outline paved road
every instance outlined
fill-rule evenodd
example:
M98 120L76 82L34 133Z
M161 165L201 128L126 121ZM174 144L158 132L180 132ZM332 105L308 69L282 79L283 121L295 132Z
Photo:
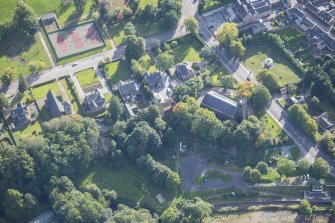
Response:
M292 123L288 116L287 112L280 106L278 102L274 99L269 107L267 111L270 116L276 121L298 146L304 155L309 161L313 162L317 156L321 156L326 160L333 166L335 166L335 162L326 155L322 153L316 149L316 143L302 132L300 128ZM198 14L194 15L198 19L200 26L200 34L204 39L210 47L212 47L215 53L218 57L223 67L225 67L234 77L238 82L242 82L246 80L250 73L241 63L237 62L233 59L228 58L225 51L222 47L219 47L219 42L215 39L214 35L208 28L203 18ZM254 77L251 75L251 81L258 84ZM335 173L332 169L332 174L335 174Z
M185 28L183 26L183 20L189 16L193 16L199 21L200 31L199 33L207 44L214 49L222 65L240 82L245 81L250 72L241 64L232 59L228 59L224 49L219 47L219 43L215 40L215 36L208 28L203 18L196 12L197 0L183 0L182 17L176 29L167 31L151 36L146 39L146 47L150 48L153 39L157 39L163 42L186 34ZM95 67L98 63L107 59L114 60L118 60L124 57L125 46L122 46L115 49L97 54L65 65L53 67L52 69L46 71L37 77L30 77L29 82L30 86L41 84L68 75L72 75L77 72L91 67ZM315 149L316 144L303 133L297 126L293 125L289 119L285 110L274 100L268 110L268 114L276 121L293 140L296 143L307 159L313 162L316 156L321 156L332 164L335 164L328 156ZM15 92L17 89L17 84L15 81L14 84L10 86L9 92ZM251 81L257 82L253 77Z
M214 204L214 209L217 210L223 207L227 207L227 206L231 207L232 206L236 207L237 206L241 207L252 206L261 206L266 205L264 206L271 205L278 205L283 204L281 205L299 204L301 199L293 199L291 200L274 200L252 201L232 202L227 202L219 204ZM332 201L311 201L309 202L313 205L317 205L328 206L332 205Z
M231 187L237 188L244 189L244 184L245 184L243 176L241 172L230 171L219 168L214 167L209 164L207 159L202 156L198 155L188 155L183 157L182 158L182 165L180 170L182 182L182 187L183 191L188 191L186 192L193 191L210 190L226 188L233 188ZM196 185L196 178L200 176L204 176L208 171L214 171L229 175L232 178L228 181L222 181L219 179L208 179L208 184L204 185Z

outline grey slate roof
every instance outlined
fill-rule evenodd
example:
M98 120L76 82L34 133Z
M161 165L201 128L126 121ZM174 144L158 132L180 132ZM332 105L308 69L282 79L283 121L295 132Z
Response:
M49 107L52 117L58 117L64 114L64 107L62 103L56 96L52 90L49 90L48 94L47 92L47 102L49 106Z
M319 9L309 1L307 1L306 5L305 3L305 8L311 12L315 14L317 14L319 11Z
M294 7L295 8L291 8L287 10L287 12L289 15L290 16L294 15L300 18L304 17L304 13L299 9Z
M237 110L237 102L225 96L213 91L208 91L210 92L207 92L202 101L201 104L202 105L206 107L215 112L220 113L230 118L235 118Z
M330 2L330 0L314 0L312 1L314 5L318 7L329 4Z
M95 111L104 108L105 104L105 98L101 91L98 89L97 89L91 93L90 94L85 96L85 104L87 108L91 111Z
M175 73L176 71L177 76L183 80L186 80L192 78L195 74L195 72L191 66L187 63L179 63L181 64L177 64L175 68Z
M41 16L41 20L45 21L44 20L56 19L57 17L55 13L49 13L45 14Z
M333 16L328 13L324 11L323 11L319 14L319 18L323 21L328 24L333 20Z
M21 126L29 124L31 121L30 117L25 104L21 102L20 103L19 102L15 108L11 110L10 115L11 119L15 126Z
M125 83L121 81L119 83L118 90L120 94L122 97L134 94L137 94L139 92L139 88L138 84L134 81L132 81Z
M147 73L146 73L144 77L144 80L149 87L153 88L157 87L161 82L162 84L163 77L163 73L161 71L157 71L151 74Z

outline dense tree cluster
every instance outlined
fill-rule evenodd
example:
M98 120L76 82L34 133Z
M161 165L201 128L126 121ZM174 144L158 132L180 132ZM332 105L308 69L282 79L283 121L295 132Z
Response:
M307 135L313 137L313 138L316 137L317 132L318 128L316 121L310 116L302 105L298 104L295 104L291 106L288 111L289 115L293 121L294 121L304 130Z
M224 23L218 30L216 34L216 36L219 42L229 50L231 54L235 57L241 57L245 54L246 50L242 43L238 38L238 31L237 24L235 23Z
M1 41L13 35L13 32L21 31L24 35L29 35L29 29L33 27L37 24L37 17L35 13L24 1L19 1L14 11L14 14L11 22L0 23L0 41Z
M170 168L154 160L151 155L148 154L137 159L137 164L142 170L143 168L155 183L159 184L173 188L177 187L180 183L180 178L178 174L170 169Z
M177 86L173 91L173 99L178 102L183 100L188 96L194 97L198 97L201 92L201 91L203 88L203 83L202 79L198 77L194 77L184 82L184 84L182 85Z
M158 16L161 16L161 23L163 27L170 28L176 26L181 16L181 14L182 4L180 0L159 0L158 6L159 10Z
M136 124L136 125L130 133L125 139L124 144L125 150L126 148L127 154L131 157L138 157L142 155L146 155L148 153L156 152L160 147L162 143L161 141L161 137L160 136L154 128L150 127L150 126L147 122L143 121Z
M304 158L301 158L297 163L293 160L283 157L279 157L276 162L276 168L269 167L266 162L262 161L257 164L255 168L249 167L251 166L246 166L243 171L245 179L255 183L258 182L264 182L264 179L261 177L270 173L276 171L283 176L299 176L307 174L310 174L319 179L325 177L329 174L330 168L329 164L321 158L317 158L313 164Z
M310 85L311 87L311 92L313 96L315 96L323 101L329 102L330 103L334 105L335 103L335 87L334 89L335 83L335 60L327 56L326 56L320 61L319 62L320 66L315 66L307 72L306 76L303 81L305 85Z
M134 60L138 60L140 57L144 55L145 51L145 43L143 38L142 37L138 37L135 35L131 35L129 36L128 36L126 41L125 56L128 61Z
M275 75L271 73L266 69L261 69L257 74L257 80L261 82L264 86L266 86L271 93L272 93L277 90L278 90L279 86L278 79Z
M268 89L263 85L259 85L257 86L256 86L251 95L251 99L252 105L254 110L257 115L262 116L265 112L266 109L269 105L271 101L272 97Z
M190 200L180 200L173 204L166 210L162 213L161 219L163 223L201 223L204 218L209 216L212 212L212 206L208 203L204 201L197 197L197 198Z

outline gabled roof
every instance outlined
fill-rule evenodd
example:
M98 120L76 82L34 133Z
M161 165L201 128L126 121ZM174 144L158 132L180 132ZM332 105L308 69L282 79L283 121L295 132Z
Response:
M208 91L210 92L207 92L202 101L201 104L206 107L218 113L220 113L230 118L235 118L235 117L237 110L237 102L225 96L220 94L213 91Z
M311 12L315 14L317 14L319 11L319 9L309 1L307 1L306 5L305 3L305 8Z
M176 71L178 77L179 77L183 80L189 79L190 78L194 76L195 75L195 71L193 69L190 65L189 63L179 63L181 64L177 64L175 70L176 68L175 72Z
M139 88L138 84L134 81L132 81L125 83L121 81L120 81L117 88L118 88L118 90L121 96L127 96L133 94L137 94L139 90Z
M328 24L333 20L333 16L328 13L324 11L323 11L319 14L319 18L323 21Z
M64 107L62 103L56 96L52 90L49 90L48 94L47 92L47 100L52 117L58 117L64 114Z
M299 9L294 7L295 8L289 8L287 11L287 12L289 15L290 16L294 15L300 18L303 18L304 17L304 13Z
M101 91L98 89L97 89L91 93L90 94L85 96L85 103L88 107L91 110L100 109L98 108L103 108L105 105L105 98Z
M319 115L321 116L315 117L315 119L320 129L324 131L329 130L334 127L334 125L330 119L328 118L328 114L326 113L322 113L324 114Z
M154 88L160 83L162 82L163 78L163 73L161 71L157 71L151 74L147 73L146 73L144 77L144 81L146 82L149 87Z
M28 124L31 122L30 117L25 104L20 102L20 103L17 104L16 107L11 110L10 115L11 119L15 126L18 126Z

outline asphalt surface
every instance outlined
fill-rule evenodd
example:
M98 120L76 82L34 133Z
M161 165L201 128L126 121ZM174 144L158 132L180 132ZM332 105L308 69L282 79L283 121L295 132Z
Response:
M187 191L188 192L193 191L210 190L226 188L239 188L243 189L245 183L243 178L243 174L240 172L235 172L221 169L209 165L208 160L202 156L198 155L189 155L182 157L182 165L180 170L182 182L182 187L183 191ZM200 176L204 176L207 171L214 171L229 175L232 178L228 181L222 181L219 179L208 179L208 184L198 185L196 183L196 178Z
M203 18L196 12L197 0L183 0L182 16L176 29L163 32L146 38L146 47L149 49L154 38L163 42L186 34L185 28L183 25L184 20L189 16L194 16L199 22L199 34L204 40L214 51L222 65L225 68L231 73L238 82L246 81L246 79L250 73L244 66L234 59L228 58L224 49L220 47L218 42L215 38L215 36L208 28ZM96 67L99 62L104 61L108 58L112 61L120 59L124 57L125 46L122 46L115 49L107 51L64 65L53 67L52 69L45 71L37 76L30 76L28 81L31 86L38 85L53 80L58 79L66 75L72 75L77 72L92 67ZM274 100L273 100L267 111L270 116L279 124L298 146L307 159L313 162L316 157L320 156L327 160L333 167L335 163L330 157L323 153L322 153L316 149L316 145L313 140L309 138L301 131L299 127L292 123L284 109ZM8 96L12 93L17 91L17 81L14 81L7 91ZM257 83L257 81L252 77L253 82ZM335 175L334 171L331 172Z

